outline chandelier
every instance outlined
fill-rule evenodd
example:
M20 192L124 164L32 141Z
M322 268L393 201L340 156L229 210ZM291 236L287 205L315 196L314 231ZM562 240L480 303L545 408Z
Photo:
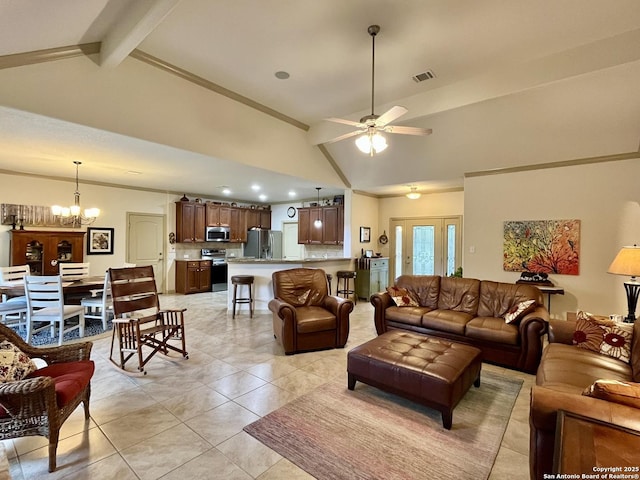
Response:
M100 214L100 210L97 208L89 208L82 211L80 205L80 198L78 174L79 165L83 162L77 161L72 162L76 165L76 188L74 194L74 204L69 207L64 207L57 205L51 207L52 214L55 216L62 225L69 225L75 228L84 225L92 224Z

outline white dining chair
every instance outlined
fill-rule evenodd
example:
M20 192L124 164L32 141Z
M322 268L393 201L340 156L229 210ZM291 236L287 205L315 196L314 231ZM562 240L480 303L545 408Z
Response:
M58 345L62 345L64 334L78 329L80 337L84 336L85 321L84 316L84 307L80 305L64 305L62 280L61 276L25 276L25 289L27 300L27 343L31 342L32 335L45 328L51 328L51 338L55 338L57 328L59 336ZM80 318L77 323L65 329L65 321L74 317ZM36 322L44 322L49 324L37 329L33 329Z
M0 305L0 322L10 326L20 326L26 324L26 317L27 309L26 296L21 296L9 298L3 293ZM7 285L24 284L24 277L30 274L30 269L29 265L16 265L7 267L0 267L0 285Z
M84 315L85 319L100 319L102 322L103 330L107 331L107 322L109 317L113 311L113 306L108 271L105 275L104 285L102 289L92 290L92 296L88 297L82 298L81 305L85 310Z
M59 272L63 282L66 281L73 281L78 280L89 277L90 263L82 263L60 262L59 265Z

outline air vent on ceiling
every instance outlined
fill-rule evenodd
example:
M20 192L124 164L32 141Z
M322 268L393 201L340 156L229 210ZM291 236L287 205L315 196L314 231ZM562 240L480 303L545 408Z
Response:
M411 78L417 83L418 83L435 78L435 73L431 70L426 70L426 71L415 75Z

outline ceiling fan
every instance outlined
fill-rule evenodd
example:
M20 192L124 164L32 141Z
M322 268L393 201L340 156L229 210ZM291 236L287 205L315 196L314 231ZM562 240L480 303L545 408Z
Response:
M385 137L379 133L384 132L402 134L424 136L432 133L432 129L428 129L404 126L394 126L389 124L409 111L405 107L399 106L394 106L381 115L375 115L374 110L375 60L375 38L380 30L380 25L370 25L367 30L372 39L372 64L371 97L371 114L361 118L359 122L338 118L328 118L325 120L357 127L357 130L341 135L330 140L325 143L332 143L346 139L357 135L361 135L356 141L356 146L364 153L368 153L372 156L386 149L387 145Z

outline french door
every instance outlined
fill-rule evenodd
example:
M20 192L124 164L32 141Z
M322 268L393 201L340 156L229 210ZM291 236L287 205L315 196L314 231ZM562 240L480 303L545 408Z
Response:
M438 275L447 276L452 275L461 264L462 256L461 248L462 242L461 217L429 217L413 219L391 219L390 224L390 265L391 281L401 275Z

